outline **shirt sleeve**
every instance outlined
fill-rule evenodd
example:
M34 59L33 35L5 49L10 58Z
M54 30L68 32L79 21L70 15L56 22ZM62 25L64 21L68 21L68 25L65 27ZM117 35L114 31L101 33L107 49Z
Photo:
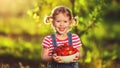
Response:
M77 34L73 34L73 39L72 37L73 41L73 47L76 48L82 45L82 43L79 36Z
M50 48L50 40L49 36L47 36L43 39L42 46L45 48Z

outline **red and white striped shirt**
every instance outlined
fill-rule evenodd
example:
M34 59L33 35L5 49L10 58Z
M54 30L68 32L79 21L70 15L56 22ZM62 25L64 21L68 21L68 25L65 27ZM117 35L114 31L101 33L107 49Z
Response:
M48 49L52 52L54 48L52 41L51 35L49 35L45 37L42 43L42 45L43 47ZM76 34L72 34L72 45L75 49L76 48L82 45L81 41L78 35ZM61 40L57 38L56 39L57 46L64 45L64 43L68 43L68 38L64 39L65 40ZM51 53L50 52L50 54L51 54Z

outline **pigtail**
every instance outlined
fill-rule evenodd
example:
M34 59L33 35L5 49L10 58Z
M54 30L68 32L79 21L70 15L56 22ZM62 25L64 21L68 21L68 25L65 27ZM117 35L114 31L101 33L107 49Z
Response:
M72 26L77 26L78 22L78 17L76 16L74 17L72 17L72 24L71 22Z
M53 20L52 16L46 16L44 20L44 23L52 23L53 21Z

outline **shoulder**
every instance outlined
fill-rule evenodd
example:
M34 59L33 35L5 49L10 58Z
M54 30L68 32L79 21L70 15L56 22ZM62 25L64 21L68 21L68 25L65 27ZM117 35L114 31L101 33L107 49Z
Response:
M51 35L48 35L44 37L44 39L49 40L51 40Z
M43 42L44 43L51 43L52 41L51 42L52 38L51 40L51 35L48 35L44 37Z
M45 36L42 42L42 46L45 48L50 48L51 42L52 42L51 39L51 35L46 35L48 36Z
M75 38L80 38L77 34L73 33L72 32L72 37Z

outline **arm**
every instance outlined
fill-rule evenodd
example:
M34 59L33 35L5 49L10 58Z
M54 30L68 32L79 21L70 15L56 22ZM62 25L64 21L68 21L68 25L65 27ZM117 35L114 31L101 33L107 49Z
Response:
M47 62L51 62L53 58L56 62L61 63L62 63L61 59L55 54L52 55L54 56L50 56L48 55L49 53L49 49L45 48L42 49L41 57L43 61Z
M80 50L80 47L77 48L79 53L79 58L83 57L82 56L82 54Z
M52 56L47 55L49 54L49 49L45 48L42 49L41 57L43 61L50 62L52 60Z
M58 63L63 63L63 61L56 55L58 54L53 54L53 58L55 62L56 61Z
M76 34L75 33L76 39L74 43L77 43L76 47L78 51L78 53L75 58L75 61L80 60L78 59L82 58L82 53L80 49L80 48L82 45L82 43L79 36Z
M78 56L77 54L79 60L82 56L81 52L79 47L77 48L78 50Z
M81 52L79 47L77 47L78 53L74 59L73 58L73 62L77 62L82 56Z
M52 56L48 55L50 54L50 45L51 41L50 40L50 36L49 35L45 37L42 43L42 50L41 55L41 59L46 62L50 62L52 60Z

